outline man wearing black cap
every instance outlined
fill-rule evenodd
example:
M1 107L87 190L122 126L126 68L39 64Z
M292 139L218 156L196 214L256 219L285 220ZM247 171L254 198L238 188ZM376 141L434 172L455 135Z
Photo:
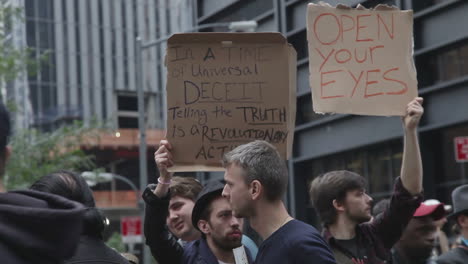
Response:
M244 256L241 246L243 220L233 216L231 207L228 201L221 195L224 184L219 181L209 181L198 195L191 214L192 225L201 233L201 238L189 242L184 246L180 245L175 237L166 229L160 228L168 213L170 191L169 187L173 175L166 169L172 166L171 146L168 141L162 140L158 149L155 154L155 160L160 173L160 177L154 189L150 187L145 190L143 197L147 205L145 219L145 235L154 257L161 264L175 264L198 263L211 264L236 263L233 249L240 253L239 257L245 256L247 263L252 263L248 250ZM166 201L164 210L159 206L164 200ZM180 226L176 224L176 229Z
M435 263L431 256L434 248L437 231L437 221L445 217L445 213L444 204L440 203L436 204L421 203L413 215L412 219L410 220L398 242L395 245L392 250L392 264L433 264Z
M7 143L10 132L10 121L9 114L2 102L0 100L0 263L18 264L41 263L45 264L60 263L73 255L78 243L81 232L84 209L80 204L52 194L28 190L10 192L6 192L3 183L3 177L10 150Z
M462 237L462 243L447 253L440 256L437 260L438 264L462 264L468 263L468 184L457 187L452 193L452 199L454 211L448 218L452 219L456 221L456 225L460 228Z

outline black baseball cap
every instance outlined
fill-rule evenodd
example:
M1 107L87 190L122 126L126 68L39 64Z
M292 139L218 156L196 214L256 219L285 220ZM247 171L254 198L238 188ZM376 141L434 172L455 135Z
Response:
M208 205L216 198L221 197L223 189L225 184L223 180L212 180L208 182L204 186L202 190L199 194L195 203L192 213L192 223L195 228L200 231L198 227L198 222L203 212Z

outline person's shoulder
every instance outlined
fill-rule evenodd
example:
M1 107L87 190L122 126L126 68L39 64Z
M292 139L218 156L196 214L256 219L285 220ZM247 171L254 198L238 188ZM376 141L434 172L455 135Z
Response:
M302 261L307 260L314 259L315 263L326 264L336 263L328 245L315 227L301 221L293 220L291 224L296 231L290 239L288 244L290 252L289 255L293 258L297 259L298 263L305 263Z
M299 239L308 239L317 237L321 237L321 236L316 228L311 225L308 224L298 220L292 220L285 226L288 234L295 234L294 238L295 237Z
M309 247L313 247L325 245L327 244L316 228L308 224L298 220L292 220L285 225L285 229L283 233L284 233L282 239L289 247L295 248L300 247L300 248Z

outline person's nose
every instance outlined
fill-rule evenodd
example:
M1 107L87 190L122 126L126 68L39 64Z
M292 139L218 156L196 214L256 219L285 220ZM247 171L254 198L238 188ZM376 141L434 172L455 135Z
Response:
M179 217L177 213L172 211L169 211L169 219L172 220L177 219Z
M226 183L225 185L222 192L222 196L226 198L229 198L230 192L229 194L230 189L229 191L229 187Z
M373 201L373 198L371 197L366 193L366 195L365 193L367 201L370 205Z
M236 217L232 216L231 219L231 227L235 228L239 228L240 224L240 219L239 219Z

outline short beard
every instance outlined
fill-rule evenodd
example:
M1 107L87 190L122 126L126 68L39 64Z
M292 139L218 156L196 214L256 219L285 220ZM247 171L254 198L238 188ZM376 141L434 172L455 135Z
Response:
M347 211L348 218L352 220L354 222L358 224L364 223L369 221L373 218L370 216L358 215L360 216L353 215L348 212Z
M230 240L227 238L222 238L218 239L218 238L212 236L211 238L214 244L219 248L225 251L232 251L232 249L239 247L242 245L241 240L242 236L237 240Z

